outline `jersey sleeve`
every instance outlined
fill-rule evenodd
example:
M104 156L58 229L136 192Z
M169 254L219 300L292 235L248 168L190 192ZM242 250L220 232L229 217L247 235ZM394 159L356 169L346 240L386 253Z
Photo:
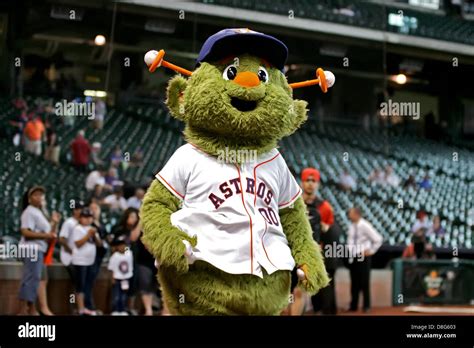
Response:
M296 180L290 171L284 159L280 155L279 164L280 171L279 180L279 192L278 203L279 209L283 209L288 207L292 205L298 198L301 195L302 191Z
M188 144L181 147L174 153L160 172L156 176L157 179L174 195L179 199L183 200L186 194L186 190L188 181L189 180L192 157L191 152L187 150L189 146Z

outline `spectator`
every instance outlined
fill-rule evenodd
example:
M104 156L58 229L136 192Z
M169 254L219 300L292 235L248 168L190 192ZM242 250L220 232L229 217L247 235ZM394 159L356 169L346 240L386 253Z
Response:
M345 169L341 175L339 180L339 184L342 189L346 191L348 191L355 190L357 185L355 179L350 175L349 171Z
M106 188L109 189L114 189L115 187L122 186L123 184L123 182L119 180L118 173L117 169L114 167L110 167L105 177Z
M424 235L413 235L411 243L403 250L402 258L407 259L435 259L436 257L433 251L433 248L431 244L426 242L426 239Z
M90 201L93 201L101 205L103 204L103 201L106 196L106 194L104 191L104 186L100 185L95 185L94 190L90 193L89 198Z
M121 164L123 160L123 157L122 152L119 146L117 145L116 145L112 154L110 158L111 166L115 167L119 167Z
M78 223L81 212L84 207L84 203L79 200L75 200L72 209L72 215L63 222L59 235L60 253L60 259L61 263L65 266L68 273L71 279L74 280L73 273L73 267L71 263L72 259L72 253L74 248L74 244L72 232Z
M432 188L432 182L429 176L429 174L426 174L423 179L419 184L420 188L428 190L431 190Z
M103 203L108 206L111 210L119 211L123 211L127 209L127 202L123 196L123 189L120 187L116 187L114 190L113 194L111 194L104 199Z
M91 159L93 164L97 167L99 166L103 166L104 163L103 162L100 157L100 153L102 146L99 142L94 142L92 145Z
M402 187L406 189L411 187L416 189L418 186L415 179L414 175L410 174L408 178L405 181Z
M425 211L421 209L421 210L417 211L416 218L416 220L414 224L411 229L412 233L419 235L425 235L431 227L431 224Z
M335 247L339 241L339 238L342 233L337 223L335 223L333 210L330 205L322 205L319 210L321 218L321 248L323 252L326 270L331 280L329 284L326 288L321 289L319 293L312 297L313 308L316 313L321 308L322 313L333 315L337 314L337 310L335 284L335 275L338 264L338 260L336 256Z
M359 208L353 207L348 211L348 216L352 223L347 233L347 239L348 249L353 252L349 260L350 275L351 281L351 302L349 311L357 311L359 295L362 290L363 295L363 308L364 312L370 312L370 280L371 256L376 253L382 244L383 238L368 221L363 218Z
M72 263L74 267L75 284L76 292L76 299L78 307L78 313L81 315L96 315L97 313L89 308L85 307L85 303L91 303L93 299L85 299L85 295L90 295L93 284L89 281L91 278L91 274L96 256L96 246L101 246L101 241L96 229L92 227L93 219L93 215L89 208L84 208L81 212L79 219L79 224L74 228L72 233L73 237L74 245L72 256Z
M72 156L72 160L73 166L80 171L85 172L87 171L91 149L89 142L84 138L85 132L82 130L80 130L71 145Z
M21 143L25 126L28 121L27 111L26 110L22 110L9 122L12 129L12 134L9 135L12 136L13 144L15 146L19 146Z
M40 157L42 150L42 143L45 139L45 127L42 121L38 116L34 115L30 115L30 120L26 123L24 133L25 151L33 154Z
M57 237L57 227L60 220L60 216L57 212L53 212L49 221L42 210L42 206L46 189L40 186L34 186L28 192L28 205L21 215L21 231L22 237L20 243L22 247L30 251L29 256L24 258L23 273L19 293L20 305L19 314L26 315L37 315L35 304L42 275L45 270L44 265L44 256L48 249L48 242Z
M145 192L142 188L138 188L135 190L135 194L127 200L127 204L128 208L134 208L138 210L140 209L145 193Z
M140 230L140 234L136 241L137 251L136 255L137 257L136 261L138 277L138 291L140 294L144 309L144 315L149 316L153 315L152 306L153 294L157 292L158 286L156 275L158 270L155 266L155 258L145 247L141 240L142 233Z
M384 183L390 186L394 187L398 187L399 183L400 185L400 180L398 176L394 173L393 169L391 166L387 165L385 169L385 172Z
M88 177L87 175L85 186L88 191L93 191L94 189L97 185L103 187L104 187L106 183L105 178L105 172L103 168L99 167L99 168L89 173Z
M375 168L370 175L368 179L369 182L381 185L385 184L385 179L383 171L378 168Z
M142 165L143 163L143 155L144 157L143 150L140 148L138 148L133 154L131 158L131 167L137 167Z
M59 159L60 147L58 141L57 133L55 131L53 126L48 123L47 122L46 133L46 143L45 156L44 154L45 160L46 160L51 162L55 164L59 164Z
M127 311L128 295L131 280L134 272L133 265L133 259L132 252L127 247L126 240L126 236L122 234L116 234L111 243L113 253L109 260L108 268L112 273L113 277L112 300L112 315L128 315Z
M90 273L88 273L88 279L85 281L89 284L94 284L97 277L99 273L102 262L107 252L107 246L106 242L107 232L105 227L101 221L101 209L98 203L94 201L89 203L89 208L93 216L93 221L91 225L97 232L97 236L100 240L100 243L96 243L96 254L94 262ZM92 294L92 287L88 287L84 295L85 307L93 311L98 312L95 305Z
M311 226L313 234L313 238L317 241L319 241L320 235L320 216L318 210L318 205L320 202L316 195L320 182L320 172L314 168L305 168L301 173L301 183L303 191L303 199L307 205L308 216ZM293 302L288 306L289 315L299 316L303 314L307 295L303 290L296 286L298 282L298 279L295 267L291 274L292 278L291 285L291 292L293 296Z
M446 231L445 230L441 225L441 221L439 216L437 215L435 216L434 216L432 225L428 228L427 235L434 235L437 237L439 237L445 235Z
M103 127L105 115L107 111L105 102L102 99L98 98L95 101L95 113L93 123L93 127L96 129L102 129Z
M134 268L136 271L137 267L137 245L136 241L140 235L141 228L139 222L139 217L138 210L133 208L127 208L123 213L118 225L114 226L112 236L125 235L127 245L132 252L133 256ZM135 313L134 304L134 297L137 285L138 278L134 272L132 279L130 281L130 288L128 293L129 297L129 309L131 313Z

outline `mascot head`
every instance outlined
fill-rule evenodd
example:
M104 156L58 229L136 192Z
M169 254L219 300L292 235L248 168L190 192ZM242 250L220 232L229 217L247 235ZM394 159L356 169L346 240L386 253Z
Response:
M197 61L197 68L192 73L163 60L164 51L151 51L144 57L152 72L158 66L163 65L189 76L187 79L179 75L173 78L169 83L166 103L174 117L184 122L186 126L184 132L186 140L200 147L209 154L217 154L224 148L257 150L260 154L275 147L280 139L293 133L307 118L306 102L293 99L292 88L318 83L324 91L334 83L334 74L318 69L318 79L290 85L283 72L288 53L286 45L274 37L247 29L224 29L208 38L201 49Z

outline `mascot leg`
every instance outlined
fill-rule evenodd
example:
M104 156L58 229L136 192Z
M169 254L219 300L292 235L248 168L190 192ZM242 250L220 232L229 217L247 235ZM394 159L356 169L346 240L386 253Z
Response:
M278 271L270 275L264 274L264 279L251 275L232 275L219 270L206 262L198 261L189 267L189 272L177 275L173 268L160 267L158 276L163 292L163 298L166 303L171 314L180 315L279 315L288 304L291 279L289 271Z

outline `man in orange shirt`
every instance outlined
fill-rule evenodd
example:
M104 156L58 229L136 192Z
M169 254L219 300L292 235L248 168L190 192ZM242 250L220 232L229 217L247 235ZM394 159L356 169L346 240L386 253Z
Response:
M40 156L42 149L42 142L45 137L45 126L39 116L33 115L29 121L26 124L24 131L24 141L25 151L26 151L35 155Z

